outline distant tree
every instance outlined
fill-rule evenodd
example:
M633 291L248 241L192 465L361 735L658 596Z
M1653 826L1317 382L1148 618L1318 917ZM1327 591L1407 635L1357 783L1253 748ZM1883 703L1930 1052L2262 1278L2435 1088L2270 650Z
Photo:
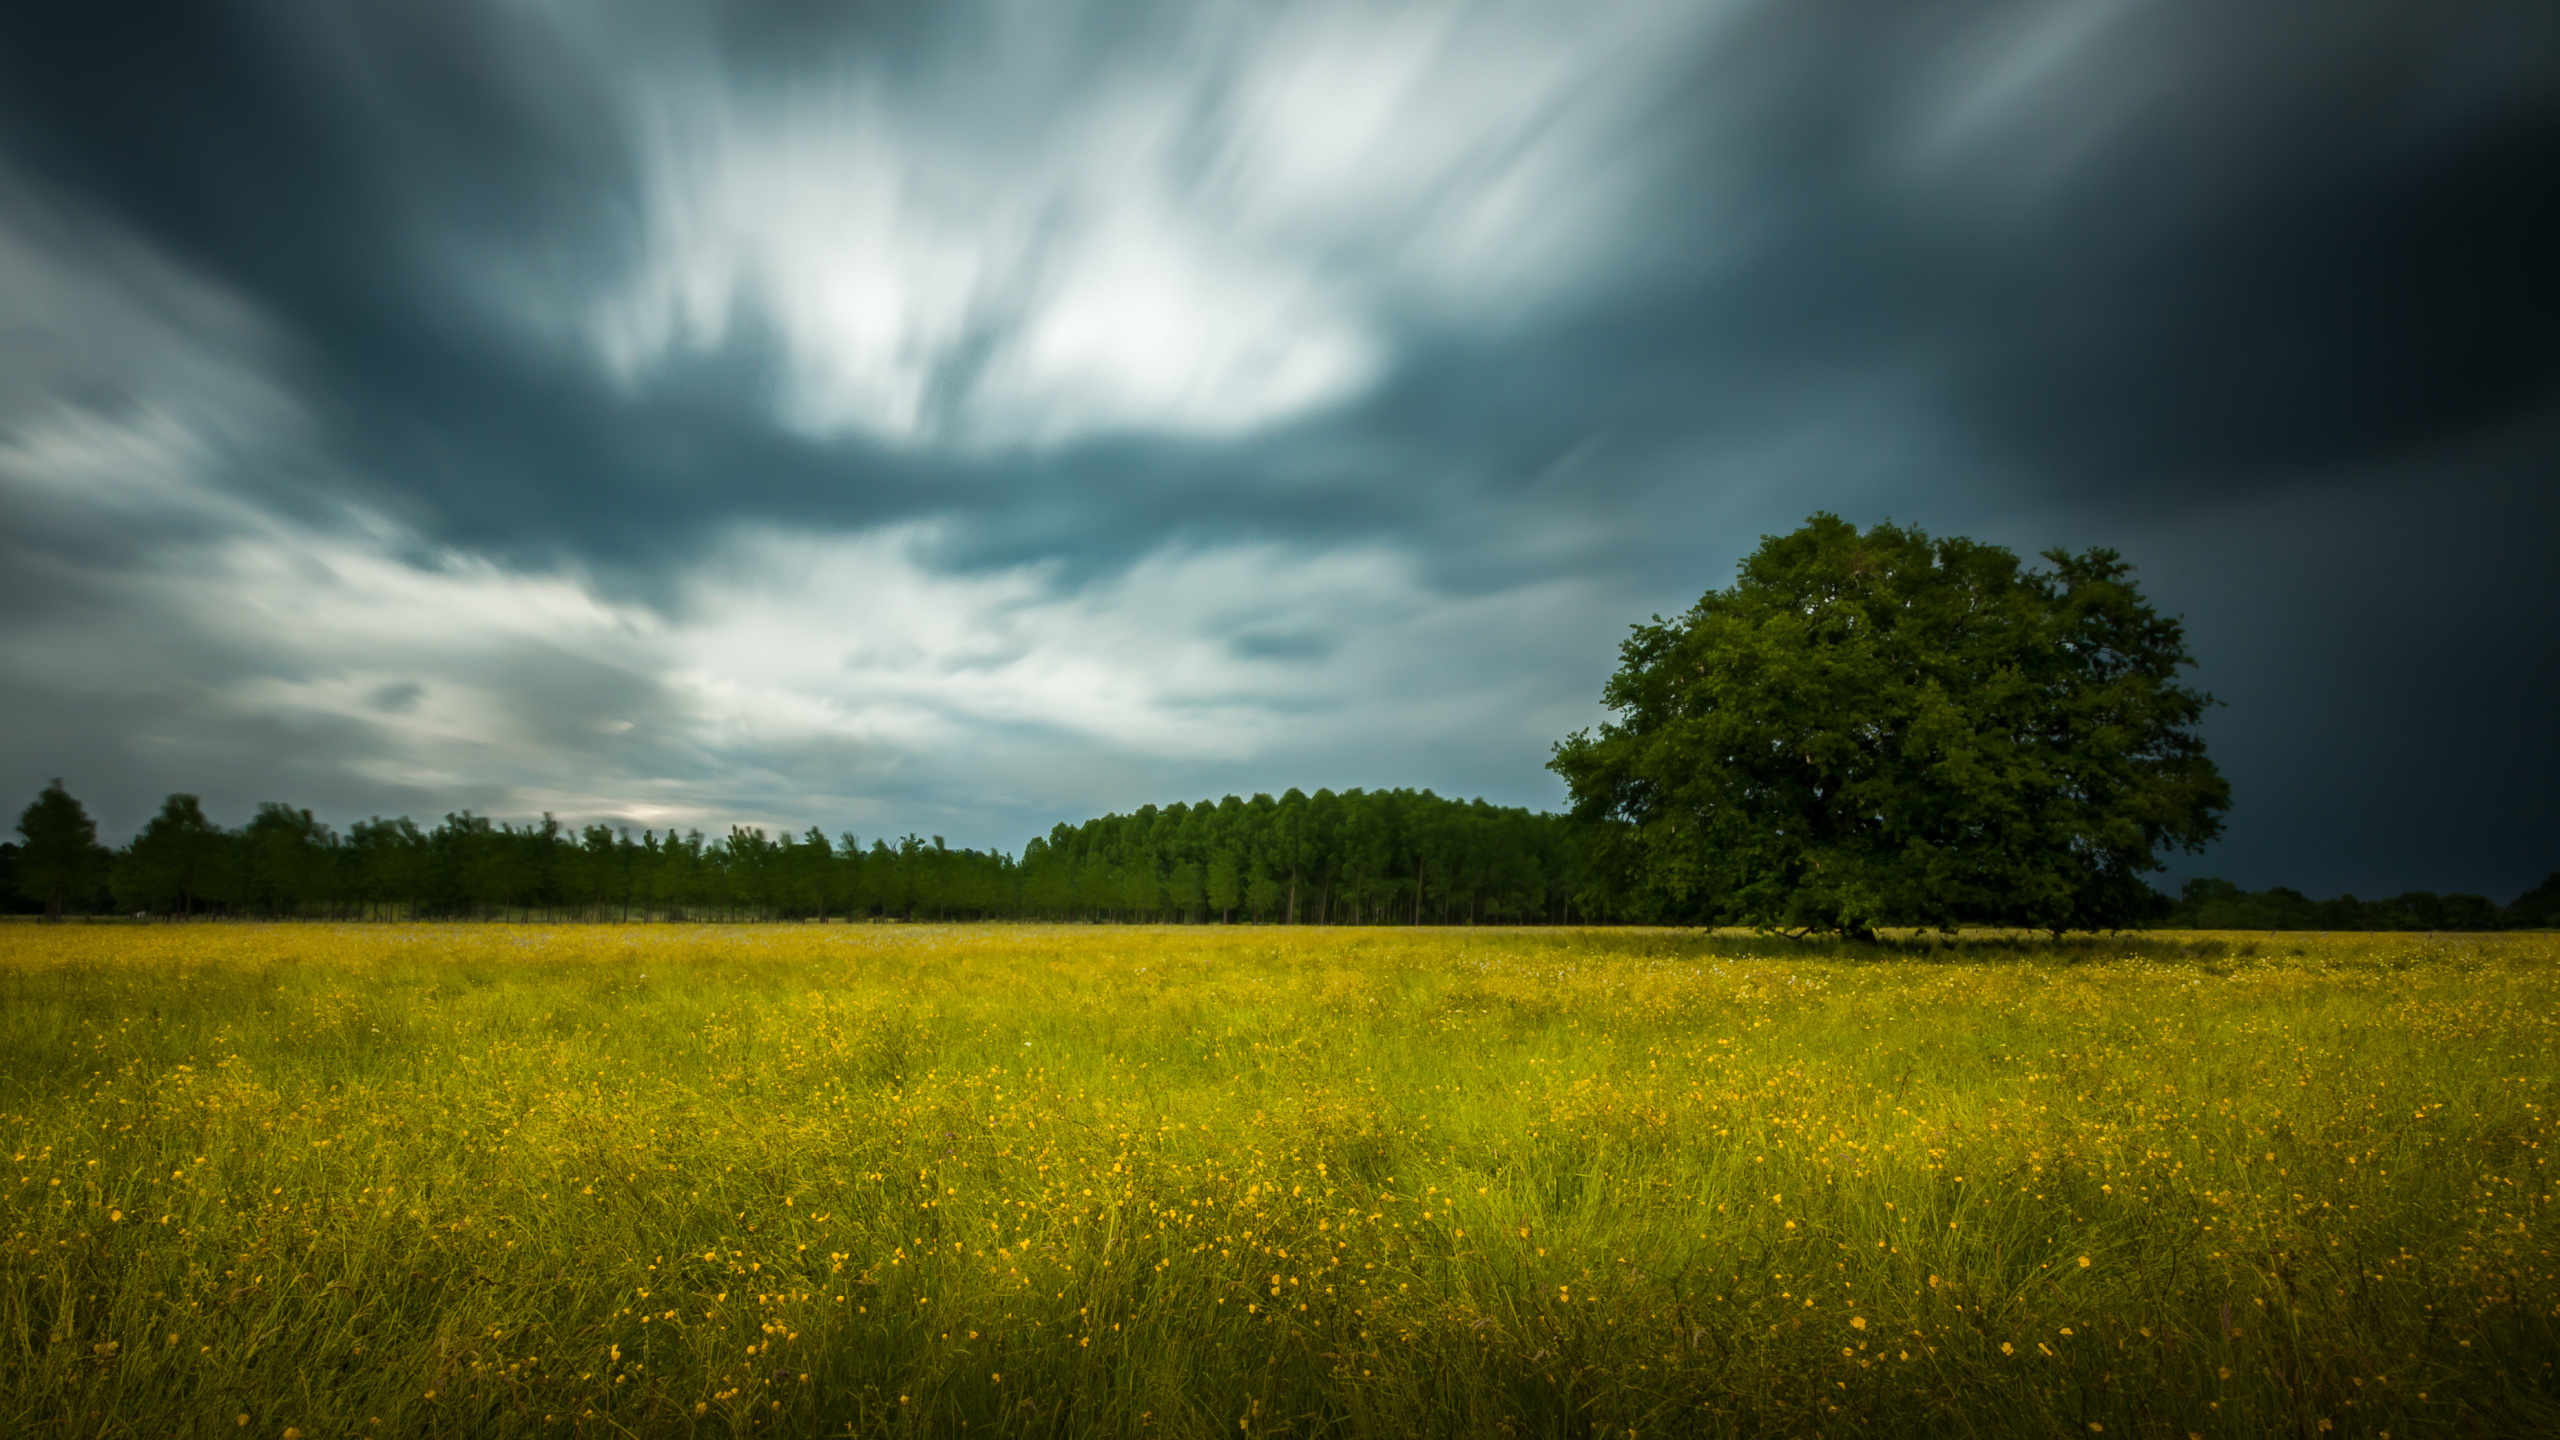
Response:
M718 853L731 880L733 901L743 901L759 919L777 910L781 895L780 874L783 858L779 849L760 829L732 826Z
M599 824L590 824L580 829L576 844L562 855L563 892L579 909L597 919L604 918L621 889L623 867L612 828Z
M2455 893L2440 896L2443 907L2443 928L2460 931L2483 932L2505 928L2506 916L2502 908L2485 896L2465 893Z
M1245 888L1245 903L1248 911L1256 920L1268 921L1273 918L1283 899L1282 883L1268 870L1257 864Z
M136 910L192 915L196 901L217 883L226 836L204 814L198 796L177 793L167 797L159 813L149 821L120 858L115 872L115 892L118 904Z
M796 842L786 833L780 838L779 855L781 870L781 909L783 918L806 917L824 921L828 904L827 871L833 861L833 847L820 830L812 825Z
M2174 926L2214 929L2361 931L2490 931L2550 924L2549 911L2536 909L2537 895L2560 896L2560 876L2503 909L2484 896L2413 891L2370 902L2349 893L2320 901L2285 886L2252 893L2218 877L2198 877L2183 882L2177 902L2163 901L2162 922Z
M2179 623L2154 613L2113 551L2046 552L2051 571L2025 571L2007 549L1883 524L1864 531L1824 513L1789 535L1766 538L1729 589L1708 594L1682 618L1637 626L1602 697L1618 719L1560 742L1553 759L1621 892L1657 914L1864 935L1885 924L2007 923L2059 930L2110 927L2147 917L2155 901L2145 879L2164 847L2199 848L2217 834L2229 792L2195 730L2211 698L2177 682L2190 660Z
M1242 886L1236 857L1231 850L1219 849L1211 858L1205 877L1205 894L1208 907L1218 912L1222 923L1231 923L1233 912L1241 900Z
M1117 907L1119 887L1109 860L1097 849L1088 852L1076 873L1075 898L1078 907L1095 920L1107 918L1108 913Z
M638 883L644 912L663 914L669 921L677 918L676 906L680 892L678 868L673 859L676 841L672 832L662 841L653 828L644 831L638 863L639 871Z
M1308 797L1294 786L1283 793L1265 819L1267 826L1262 848L1270 868L1270 877L1277 883L1285 873L1285 893L1275 898L1284 924L1298 924L1300 871L1312 848L1307 825Z
M359 873L360 890L368 901L385 912L397 904L410 920L418 917L434 879L434 854L429 836L407 817L386 820L376 817L351 826L346 842Z
M23 841L16 858L17 883L26 896L43 904L47 923L59 923L67 901L85 895L105 876L110 855L97 841L95 822L56 777L21 814L16 828Z
M1186 858L1175 864L1166 882L1166 901L1180 921L1197 920L1205 904L1205 885L1201 866L1194 860Z
M241 835L243 898L270 915L297 915L306 907L335 899L338 837L309 811L278 802L262 803Z
M2554 872L2534 888L2520 896L2506 908L2508 925L2515 928L2545 928L2560 927L2560 872Z
M575 884L574 852L563 844L564 829L553 813L544 811L540 824L504 828L511 842L506 848L516 898L529 910L538 905L550 914Z
M1164 904L1164 889L1153 854L1140 853L1131 857L1122 875L1121 888L1125 902L1137 919L1149 921L1157 919Z
M440 825L427 837L433 861L434 891L438 907L450 915L492 918L492 912L507 901L514 887L500 837L489 819L467 809L446 815Z
M908 919L945 916L951 905L951 889L946 866L942 863L947 847L939 836L928 839L911 833L900 840L901 859L909 877Z
M1021 861L1021 906L1026 913L1061 919L1074 909L1074 875L1067 847L1072 842L1073 832L1061 823L1046 837L1035 837L1026 844Z

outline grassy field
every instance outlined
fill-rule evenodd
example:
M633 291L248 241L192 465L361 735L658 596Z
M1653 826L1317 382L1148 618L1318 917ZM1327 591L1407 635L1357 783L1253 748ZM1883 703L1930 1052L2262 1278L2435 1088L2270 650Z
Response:
M2552 1254L2560 938L2143 937L2059 948L1994 941L1862 951L1669 933L890 927L220 927L0 930L0 1152L11 1156L0 1280L0 1433L15 1435L1352 1434L2526 1435L2560 1433L2560 1279Z

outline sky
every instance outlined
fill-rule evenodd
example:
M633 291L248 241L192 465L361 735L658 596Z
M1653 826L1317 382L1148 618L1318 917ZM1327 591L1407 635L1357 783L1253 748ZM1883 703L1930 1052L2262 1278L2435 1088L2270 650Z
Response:
M2223 840L2168 872L2370 896L2420 888L2511 897L2560 865L2560 6L2367 0L1441 4L443 0L30 3L0 17L0 795L63 778L119 840L176 790L231 824L280 799L342 824L376 813L931 834L1012 851L1059 820L1232 792L1399 785L1557 808L1548 747L1590 723L1627 626L1729 584L1741 556L1819 510L2038 551L2111 547L2187 631L2234 805Z

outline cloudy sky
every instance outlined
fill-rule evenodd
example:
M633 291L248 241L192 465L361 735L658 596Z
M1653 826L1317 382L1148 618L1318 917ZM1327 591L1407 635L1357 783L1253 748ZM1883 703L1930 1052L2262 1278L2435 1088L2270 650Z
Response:
M62 774L119 840L170 790L198 791L229 824L278 797L342 823L374 812L824 826L1013 848L1057 819L1232 791L1403 784L1553 806L1547 746L1590 721L1625 625L1721 586L1756 540L1822 509L2037 549L2113 546L2189 630L2236 804L2226 840L2179 871L2367 895L2423 886L2512 896L2560 859L2560 7L2404 0L1419 4L453 0L241 0L166 6L33 0L0 14L0 790L19 796Z

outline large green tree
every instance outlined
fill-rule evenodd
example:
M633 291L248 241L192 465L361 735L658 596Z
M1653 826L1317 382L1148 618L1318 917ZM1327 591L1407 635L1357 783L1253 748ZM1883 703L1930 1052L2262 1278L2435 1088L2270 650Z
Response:
M67 901L85 898L106 874L111 854L97 843L95 824L83 805L66 791L60 779L54 779L22 813L16 827L24 842L17 857L16 880L28 898L42 902L48 922L59 922Z
M2216 835L2230 796L2196 728L2212 699L2178 681L2190 659L2180 624L2153 611L2114 551L2047 552L2048 570L2027 569L2005 548L1884 524L1865 531L1822 513L1794 533L1765 539L1730 588L1705 595L1685 616L1635 627L1602 698L1617 718L1559 743L1550 765L1570 787L1575 815L1593 828L1608 889L1637 913L1863 935L1882 925L2014 924L2056 930L2114 927L2145 917L2157 903L2146 880L2164 847L2198 848Z

